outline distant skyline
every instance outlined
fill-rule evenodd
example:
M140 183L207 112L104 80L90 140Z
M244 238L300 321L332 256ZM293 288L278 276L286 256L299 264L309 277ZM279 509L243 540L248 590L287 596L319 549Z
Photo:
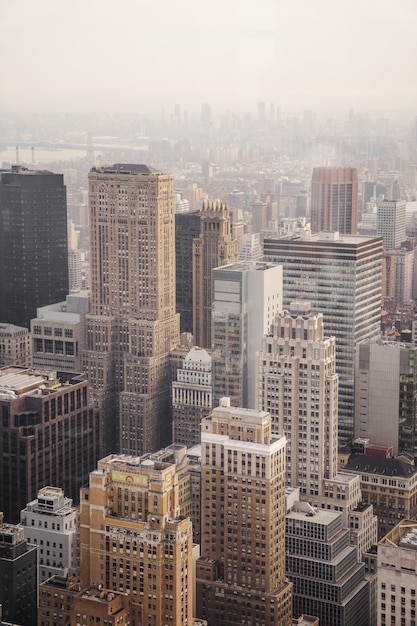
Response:
M168 115L176 103L196 114L204 101L214 110L254 111L259 100L286 110L345 111L351 108L368 111L417 111L417 86L415 78L415 29L417 22L416 0L403 0L399 3L377 0L335 2L328 0L230 0L203 2L196 0L152 0L125 0L119 3L108 0L21 0L0 4L0 50L2 81L0 112L35 113L159 113L163 107Z

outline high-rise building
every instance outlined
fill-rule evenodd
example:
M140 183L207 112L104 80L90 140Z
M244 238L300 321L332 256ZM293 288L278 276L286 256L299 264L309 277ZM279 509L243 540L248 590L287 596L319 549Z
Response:
M258 408L270 412L275 430L285 435L287 439L286 461L287 465L287 486L300 489L300 496L317 506L324 491L324 479L333 479L337 472L337 460L338 376L336 372L336 360L335 337L324 337L323 314L312 315L309 302L297 301L291 303L289 311L278 312L267 336L263 337L262 348L257 357L257 378Z
M15 523L20 520L20 513L27 503L35 499L39 490L46 485L60 485L69 498L79 502L79 490L100 457L102 449L102 417L98 408L94 406L89 397L89 384L84 374L61 371L49 371L37 372L26 368L9 367L1 369L0 408L2 415L2 427L0 431L0 507L8 521Z
M111 455L100 460L96 470L90 473L89 487L81 489L80 524L80 560L81 586L86 587L94 582L111 591L128 593L133 624L143 624L161 626L168 624L188 626L192 625L194 584L192 542L192 525L190 519L180 515L179 482L176 463L171 450L137 457L122 455Z
M173 427L173 442L188 447L200 444L201 428L201 419L210 415L212 404L211 363L211 357L206 350L193 346L184 359L183 367L177 370L177 380L172 383Z
M114 451L118 447L125 453L134 455L157 449L171 440L170 402L171 398L169 353L179 344L179 316L175 311L174 177L144 165L116 164L111 167L93 168L89 174L91 289L90 313L87 317L86 350L84 354L84 368L92 384L95 401L104 408L106 416L105 449Z
M201 438L201 557L197 561L197 616L219 626L234 624L253 626L262 624L285 626L291 624L291 586L285 578L285 437L273 433L270 413L231 407L229 399L224 398L220 407L215 408L210 416L203 420Z
M48 171L34 171L18 166L13 166L11 170L0 170L0 321L28 327L30 319L35 317L37 308L63 299L68 292L68 259L66 191L61 174L54 174Z
M14 324L7 324L0 323L0 367L7 365L15 365L30 366L32 362L32 349L30 333L26 327L15 326Z
M193 329L193 291L192 287L193 281L193 239L200 237L200 210L182 214L175 214L175 245L176 267L176 310L180 315L180 331L192 333Z
M386 251L390 251L399 248L406 239L406 204L405 200L379 200L377 203L377 235L383 237L383 246Z
M386 341L360 344L357 348L355 374L355 436L368 439L374 444L393 446L394 455L405 452L413 457L417 457L417 443L416 439L417 425L417 347L412 344L408 344Z
M229 397L232 405L255 409L256 401L256 354L261 346L263 336L268 332L276 314L282 310L282 267L271 263L251 263L240 262L213 269L212 338L213 406L217 407L222 397Z
M36 626L37 622L37 548L26 543L23 526L4 523L3 513L0 512L0 621L2 617L8 624L21 624L27 626Z
M293 612L295 616L304 613L317 616L321 626L352 626L356 624L362 626L369 626L368 583L365 579L364 563L358 563L356 547L350 545L349 529L343 528L342 515L336 511L308 511L295 507L286 515L286 574L293 584Z
M70 498L66 498L61 488L47 486L40 489L35 500L29 503L21 513L20 522L24 529L25 538L28 544L36 546L39 550L38 569L38 577L39 583L55 575L69 577L76 575L77 559L77 526L78 518L76 508Z
M357 231L358 176L356 168L344 168L314 167L311 184L311 224L313 233L324 231L337 231L343 234L350 234L355 235Z
M283 268L283 307L288 309L292 301L301 298L310 301L313 313L323 313L323 320L327 335L336 337L336 371L339 375L339 437L352 439L354 430L354 377L356 345L380 337L380 316L382 273L382 239L347 235L341 237L334 233L321 233L303 238L296 235L285 238L265 238L264 243L265 260L282 264Z
M201 213L201 230L199 238L194 240L193 249L193 328L195 344L206 349L211 349L212 280L212 270L217 267L223 266L237 261L237 241L232 239L230 214L225 204L217 202L211 202L204 204Z

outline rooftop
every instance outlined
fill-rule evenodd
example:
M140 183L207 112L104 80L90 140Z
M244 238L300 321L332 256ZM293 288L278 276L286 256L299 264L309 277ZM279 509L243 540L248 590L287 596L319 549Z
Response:
M344 469L354 472L361 472L369 474L383 475L392 477L407 478L414 476L417 472L417 467L395 458L387 458L364 454L352 454L349 459L348 463L344 467Z

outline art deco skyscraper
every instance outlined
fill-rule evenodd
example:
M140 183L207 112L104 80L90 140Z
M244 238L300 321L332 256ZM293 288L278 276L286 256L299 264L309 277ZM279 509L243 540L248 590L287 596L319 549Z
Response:
M291 304L290 310L277 314L270 332L263 340L262 349L258 354L258 408L270 411L275 429L287 437L287 486L300 487L300 496L318 504L317 498L324 492L324 479L334 479L337 469L338 377L336 373L336 361L335 338L324 337L323 314L311 315L309 303L298 301Z
M68 257L66 189L63 182L63 175L45 171L34 171L18 166L13 166L11 170L0 170L0 322L7 322L19 326L29 327L30 319L35 318L37 308L64 300L68 292Z
M271 626L286 626L291 624L291 585L285 577L285 458L286 438L272 431L271 416L267 412L231 407L229 398L223 398L220 406L214 409L211 415L202 421L201 445L201 557L197 562L197 616L217 626L267 624Z
M91 256L91 302L90 313L87 317L87 350L84 355L84 367L94 388L96 401L104 407L107 415L106 430L106 450L116 451L118 437L121 451L128 454L138 454L157 449L171 440L170 413L170 372L168 355L179 343L179 316L175 311L174 187L173 176L165 174L145 165L117 164L110 167L92 168L89 177L90 234Z
M218 202L203 204L201 215L201 228L200 237L194 240L193 251L193 328L195 345L211 350L211 323L212 301L212 269L237 261L237 241L231 238L231 217L226 205Z
M317 167L313 169L311 185L311 228L313 233L326 230L331 231L337 231L343 234L357 234L357 206L358 180L356 168L339 168Z

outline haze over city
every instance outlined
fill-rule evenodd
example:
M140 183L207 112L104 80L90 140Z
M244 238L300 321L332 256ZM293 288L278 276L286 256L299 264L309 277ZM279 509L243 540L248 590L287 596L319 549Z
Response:
M285 110L345 111L352 107L366 111L413 110L417 101L413 51L417 10L414 0L404 0L399 4L383 0L352 1L335 3L328 0L266 0L256 3L245 0L198 2L191 0L145 2L141 0L127 0L119 4L108 1L56 0L23 1L15 3L2 3L0 10L0 51L2 59L2 93L0 111L27 113L131 112L160 113L162 107L171 108L177 101L190 111L198 109L202 102L209 102L214 109L247 110L260 100L273 103Z

